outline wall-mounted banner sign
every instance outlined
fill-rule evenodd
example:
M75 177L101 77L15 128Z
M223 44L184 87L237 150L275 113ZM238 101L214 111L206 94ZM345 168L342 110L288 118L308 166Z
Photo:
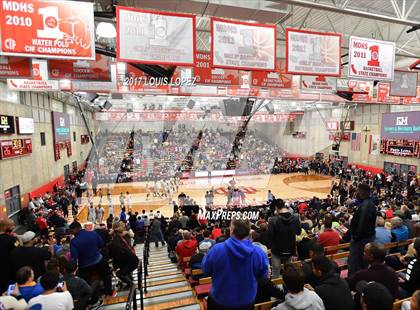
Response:
M160 64L181 65L192 66L195 62L196 31L195 26L195 15L152 11L117 6L117 57L118 61Z
M420 142L418 141L401 140L385 139L381 139L380 153L398 156L415 157L420 157Z
M15 121L13 116L5 115L0 115L0 134L11 134L15 133Z
M395 42L382 41L366 38L351 36L349 42L349 55L348 76L358 78L378 80L393 80L394 70L395 48Z
M420 111L412 111L410 112L386 113L382 114L381 133L381 139L400 139L409 140L420 141Z
M378 83L377 86L377 99L376 101L380 103L399 104L400 102L400 97L392 96L390 96L390 87L389 83Z
M0 54L9 55L48 58L81 59L89 59L93 60L95 56L95 43L93 3L57 0L22 0L18 1L4 0L0 0L1 4L0 11Z
M96 54L96 61L82 60L72 60L68 61L58 60L48 60L48 66L49 78L52 79L84 80L99 81L111 81L110 66L110 62L108 57L102 55Z
M394 71L394 80L390 84L390 96L412 97L416 97L417 84L418 78L418 72L402 71Z
M16 57L12 57L0 56L0 77L15 77L30 78L32 74L31 67L31 58Z
M196 83L199 84L229 85L239 85L239 70L229 69L215 68L211 68L211 54L204 52L196 52L196 62L193 73L196 78Z
M19 79L7 79L7 86L9 90L20 91L56 91L60 90L59 85L59 81L55 80L39 80Z
M340 124L340 130L349 131L353 131L355 127L355 122L353 121L341 121Z
M17 126L17 130L19 134L33 134L34 132L34 120L33 118L17 117L16 120Z
M233 68L247 70L265 70L273 71L277 68L275 67L276 59L276 25L271 25L241 22L221 19L212 17L211 20L211 43L212 67Z
M0 141L0 159L4 159L16 157L25 155L33 153L32 152L32 143L30 138L26 139L20 139L6 140Z
M339 122L337 121L333 121L331 122L327 122L327 129L330 131L335 131L339 130Z
M321 76L302 76L301 79L301 87L302 91L306 91L327 92L335 92L337 88L337 80L335 77Z
M286 30L286 50L287 72L293 74L308 75L341 76L341 44L342 34L316 32L287 28Z
M406 104L420 104L420 86L418 86L417 89L417 93L416 97L404 97L403 99L403 103Z
M252 71L251 76L252 74L252 86L264 87L287 88L292 88L292 75L286 73L286 59L277 59L276 66L276 70L272 72L262 71Z
M70 141L71 137L70 136L70 126L69 115L68 115L64 113L56 112L52 112L52 120L53 132L54 144L62 142Z

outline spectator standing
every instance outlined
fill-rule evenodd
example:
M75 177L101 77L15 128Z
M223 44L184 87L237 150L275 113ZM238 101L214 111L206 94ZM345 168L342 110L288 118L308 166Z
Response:
M257 291L257 279L268 277L268 259L265 253L258 247L253 245L248 238L250 233L250 225L249 221L243 220L232 220L230 229L233 235L225 242L214 245L207 255L204 258L202 264L202 271L212 277L212 286L208 300L208 310L217 309L253 309L253 305Z
M296 254L296 236L301 233L301 228L299 218L290 213L289 209L284 204L282 200L279 199L274 202L277 208L277 215L269 219L268 232L269 242L271 246L272 254L272 275L275 279L280 276L282 264L289 262L292 256Z
M0 294L5 291L10 283L11 283L14 276L13 273L13 269L9 267L12 266L11 254L14 249L19 245L17 238L12 234L14 227L14 222L9 219L0 219L0 281Z
M88 213L87 220L92 223L95 223L96 221L96 212L95 208L92 201L91 203L90 201L90 204L88 208Z
M161 242L163 247L165 244L162 231L161 228L161 223L157 216L156 215L154 219L152 222L150 230L151 240L155 242L155 247L158 247L160 241Z
M355 205L358 207L351 221L349 230L351 238L350 245L350 251L348 260L349 274L350 275L365 267L364 265L363 256L364 246L368 243L373 241L375 237L376 212L376 208L370 198L370 188L368 184L362 183L357 188Z

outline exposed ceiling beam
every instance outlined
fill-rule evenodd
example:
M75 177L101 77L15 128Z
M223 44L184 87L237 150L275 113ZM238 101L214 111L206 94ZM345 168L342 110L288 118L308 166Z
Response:
M409 8L406 12L403 17L404 19L408 18L408 17L411 13L411 12L415 6L417 4L418 0L414 0L410 7Z
M410 26L418 25L417 21L408 20L379 14L363 11L345 8L341 8L326 4L322 3L317 3L305 0L272 0L270 1L281 3L286 3L297 6L326 11L336 13L352 16L360 17L374 20L381 21Z

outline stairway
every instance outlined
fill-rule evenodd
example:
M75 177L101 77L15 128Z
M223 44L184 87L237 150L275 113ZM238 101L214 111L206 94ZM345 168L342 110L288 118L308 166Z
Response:
M150 246L150 252L147 282L147 293L144 293L144 309L148 310L171 309L200 310L200 305L189 284L181 271L177 268L176 264L172 263L168 257L166 245L156 248L153 243ZM128 291L118 292L118 296L107 301L105 306L101 309L108 310L125 309ZM138 258L143 257L143 244L136 246L136 251ZM137 291L138 309L140 309L140 295ZM133 276L137 284L137 273Z

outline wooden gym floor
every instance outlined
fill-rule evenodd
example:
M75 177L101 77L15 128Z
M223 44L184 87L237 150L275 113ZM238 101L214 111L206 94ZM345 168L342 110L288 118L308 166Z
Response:
M234 179L237 187L241 188L246 193L246 203L255 205L264 203L267 198L267 192L270 188L276 198L281 198L285 200L307 199L316 196L324 199L330 190L333 178L328 176L312 174L306 175L299 173L292 173L290 174L266 175L258 175L236 176ZM165 198L155 197L151 194L148 200L146 198L146 182L133 182L131 183L107 184L101 184L98 188L102 188L103 196L102 204L105 209L105 220L108 216L108 211L106 199L106 193L110 190L112 202L114 206L115 214L119 215L120 211L119 194L129 192L131 196L131 209L140 213L143 209L147 211L155 211L160 210L167 218L173 215L173 209L169 199ZM233 177L214 177L212 178L200 178L181 180L178 193L173 194L172 200L176 201L179 193L183 192L192 198L200 205L205 205L205 200L204 196L207 190L213 189L215 192L214 203L217 207L226 205L227 197L227 188ZM87 220L87 209L82 207L78 218L83 222ZM92 198L95 206L99 203L99 197ZM82 201L83 205L87 205L88 200L85 196ZM148 186L153 188L153 183L149 181Z

